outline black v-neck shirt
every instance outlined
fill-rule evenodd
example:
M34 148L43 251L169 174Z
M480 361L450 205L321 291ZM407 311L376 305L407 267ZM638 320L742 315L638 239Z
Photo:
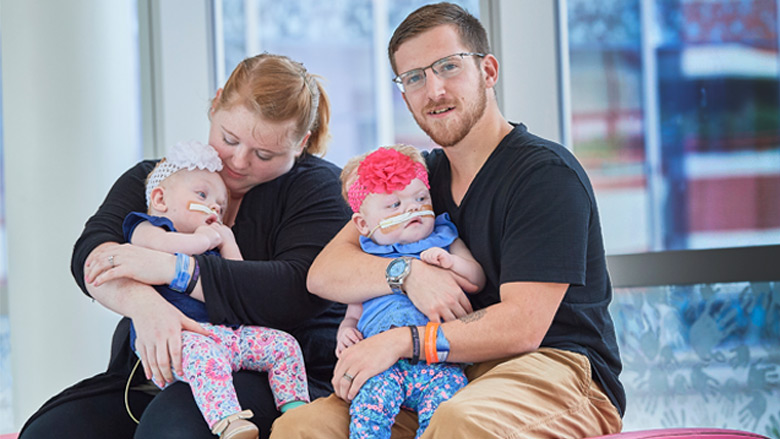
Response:
M608 310L612 294L596 200L588 177L576 158L565 147L531 134L524 125L518 124L498 145L473 180L459 205L452 198L450 164L442 149L436 149L427 154L433 204L437 214L448 212L458 229L460 236L486 272L487 284L481 293L468 296L475 310L500 302L499 288L501 284L512 282L546 282L571 284L540 346L561 349L580 353L589 357L594 375L622 416L625 408L625 393L618 377L622 367L612 320Z

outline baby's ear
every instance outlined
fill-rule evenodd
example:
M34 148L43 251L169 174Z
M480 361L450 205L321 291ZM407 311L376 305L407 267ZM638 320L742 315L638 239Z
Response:
M164 188L160 186L156 186L151 192L150 197L150 209L154 211L161 212L167 212L167 206L164 200Z
M362 214L355 212L352 217L352 221L355 225L360 234L366 236L370 233L370 229L367 223Z

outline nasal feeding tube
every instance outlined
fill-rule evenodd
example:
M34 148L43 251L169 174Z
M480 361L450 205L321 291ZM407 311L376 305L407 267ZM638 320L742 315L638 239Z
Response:
M435 217L435 214L432 209L432 205L423 205L421 210L411 211L406 212L391 216L380 221L370 232L367 237L370 238L376 230L380 228L385 232L389 232L395 230L399 226L417 217L424 217L426 216Z
M215 214L219 219L219 213L215 210L214 210L203 204L194 202L190 202L188 209L191 211L196 211L201 212L207 215Z

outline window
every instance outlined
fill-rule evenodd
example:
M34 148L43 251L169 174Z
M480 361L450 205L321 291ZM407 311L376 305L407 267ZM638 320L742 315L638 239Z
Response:
M2 107L0 107L0 432L9 431L13 428L11 365L10 358L10 332L8 312L7 270L6 257L5 200L3 145ZM0 87L0 102L2 102L2 87Z
M590 173L599 201L609 254L620 253L780 244L780 91L778 87L778 17L776 0L567 0L571 93L571 137L574 151Z
M630 397L623 426L628 430L664 427L714 426L752 431L780 438L780 407L778 403L778 278L776 264L780 240L780 106L777 4L776 0L566 0L565 7L570 83L571 147L589 173L598 199L615 294L611 309L625 367L621 379Z
M237 63L244 58L264 51L286 55L304 64L309 71L322 77L332 105L331 128L333 136L327 158L341 166L351 157L380 146L395 143L406 143L429 149L435 145L417 126L391 80L393 76L386 56L387 44L394 28L413 10L432 1L416 0L393 1L349 0L337 2L324 2L316 0L277 1L271 0L215 0L217 52L217 83L221 85ZM479 6L479 0L456 1L476 16Z

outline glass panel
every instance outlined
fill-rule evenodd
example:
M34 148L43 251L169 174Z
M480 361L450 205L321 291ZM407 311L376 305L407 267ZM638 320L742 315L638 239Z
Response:
M426 135L418 128L391 80L393 76L386 55L387 43L395 27L413 10L432 1L418 0L389 1L347 0L328 2L317 0L220 0L216 5L222 5L222 27L224 31L225 59L221 67L228 74L238 62L246 56L264 51L283 54L303 63L309 71L322 76L331 101L332 110L331 119L332 141L327 158L342 166L350 157L388 143L401 142L429 148L433 145ZM478 11L479 0L456 1L476 15ZM387 99L386 109L379 104L384 95ZM389 134L380 134L386 129Z
M7 313L0 315L0 434L13 431L14 426L13 422L12 389L12 383L10 353L10 335L8 317Z
M615 289L615 297L610 310L614 319L624 367L621 377L628 396L628 406L624 420L624 431L659 428L690 427L714 427L747 430L780 439L780 282L764 283L742 282L738 283Z
M759 245L780 243L780 148L780 98L776 0L569 0L567 4L571 78L572 146L591 175L601 207L608 253L617 253Z
M629 250L646 250L650 245L648 201L642 95L641 35L639 2L610 1L597 2L569 0L569 34L573 149L589 173L598 197L606 243L610 252ZM632 224L630 230L625 224Z
M2 109L0 105L0 433L12 431L13 427L11 367L10 354L10 337L8 311L7 270L6 257L5 200L3 145L3 118ZM2 87L0 87L0 102L2 102Z

